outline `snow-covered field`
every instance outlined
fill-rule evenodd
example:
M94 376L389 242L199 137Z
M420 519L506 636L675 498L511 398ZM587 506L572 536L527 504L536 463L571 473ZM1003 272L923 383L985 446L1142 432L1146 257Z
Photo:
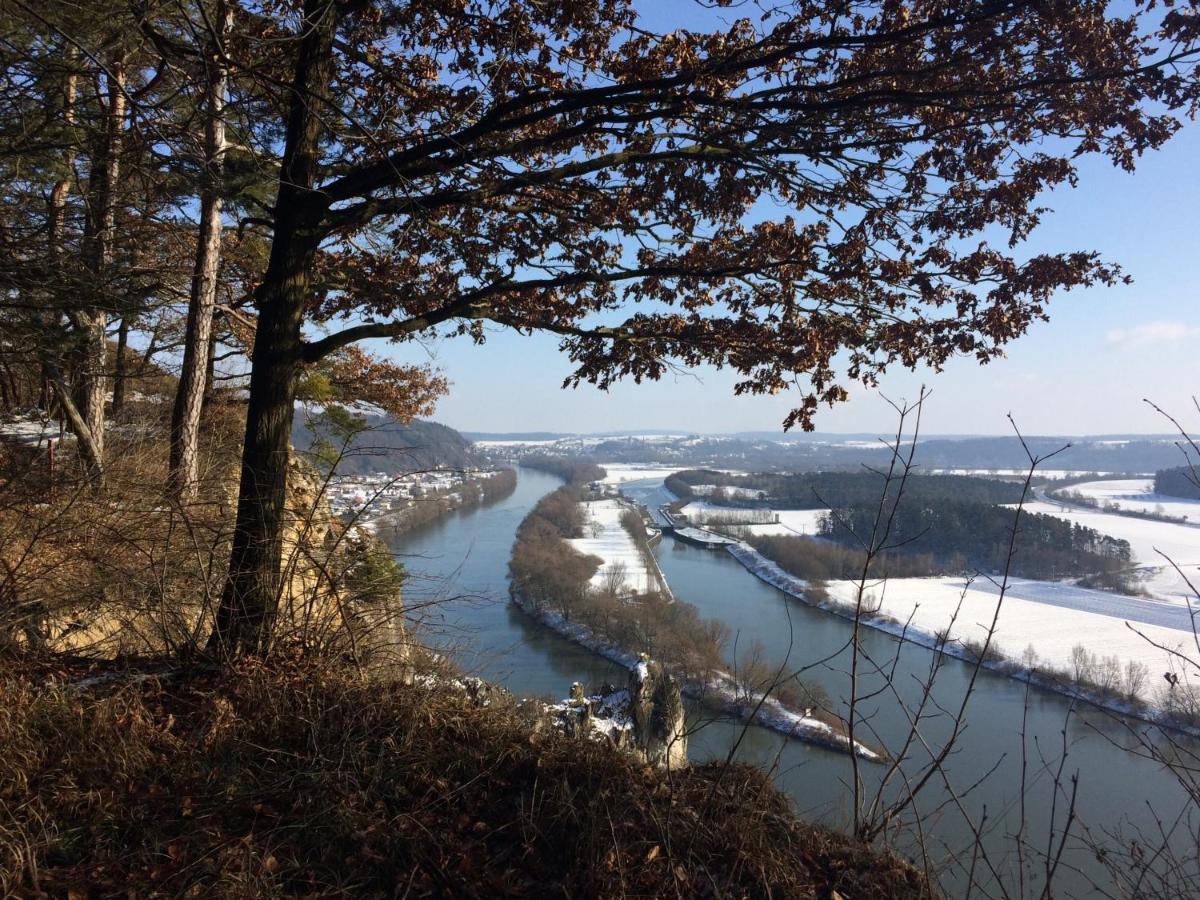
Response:
M761 499L765 498L765 492L755 489L737 486L722 486L707 484L691 485L692 494L699 497L706 497L710 496L719 489L724 491L728 497L737 497L749 499Z
M582 503L585 515L585 537L568 541L579 552L601 558L603 563L590 581L591 586L598 589L604 587L614 572L614 566L624 568L623 584L626 589L638 592L654 591L658 588L656 577L648 568L633 538L620 523L622 512L629 508L615 498Z
M718 505L705 500L694 500L680 510L690 522L714 525L737 525L754 535L813 535L819 532L820 518L829 511L824 509L786 510L764 509L743 509Z
M1074 492L1101 504L1111 504L1123 510L1177 518L1185 518L1194 523L1200 523L1200 501L1186 499L1154 493L1154 479L1138 479L1106 480L1081 483L1064 490Z
M824 509L807 509L803 510L773 510L774 514L779 518L779 522L772 525L761 525L751 526L750 531L756 535L769 535L773 534L792 535L814 535L820 531L820 519L830 511Z
M601 462L597 464L606 471L605 484L618 484L626 482L653 479L663 479L679 470L679 466L669 467L620 463L607 463Z
M1196 584L1200 587L1200 529L1183 524L1141 519L1096 511L1067 508L1055 503L1037 501L1025 505L1026 512L1051 515L1129 542L1136 562L1143 576L1142 587L1156 598L1182 604L1190 594L1185 581L1164 556L1168 557Z
M1140 695L1153 703L1164 672L1182 672L1169 650L1179 649L1192 659L1198 655L1185 610L1172 605L1082 589L1060 583L1016 579L1006 595L997 623L993 645L1003 654L1018 663L1025 663L1026 648L1032 646L1037 666L1069 670L1071 650L1080 643L1098 658L1116 657L1122 668L1129 662L1142 662L1149 671ZM877 618L866 618L867 625L934 647L938 633L948 629L950 640L983 642L997 607L998 588L980 580L967 587L961 578L900 578L867 585L865 608L892 617L899 625ZM730 553L755 576L787 593L804 600L808 584L789 574L744 543L730 548ZM857 582L827 582L828 594L844 608L855 603Z
M1196 656L1195 642L1187 626L1187 611L1135 598L1125 598L1053 582L1017 580L1002 602L993 643L1006 656L1022 662L1027 647L1034 647L1037 664L1070 671L1072 648L1081 644L1098 657L1115 656L1123 667L1132 660L1146 664L1149 675L1142 693L1145 700L1153 700L1165 672L1179 670L1168 649L1159 649L1153 643ZM997 587L987 582L976 582L967 589L962 578L909 578L869 584L864 604L928 634L938 634L949 627L949 638L959 641L984 642L1000 597ZM855 602L857 582L827 582L829 596L846 604ZM1153 624L1099 611L1144 613L1141 618L1158 619L1162 624ZM1126 600L1147 608L1122 610L1119 605ZM1073 600L1079 603L1074 609L1062 604Z

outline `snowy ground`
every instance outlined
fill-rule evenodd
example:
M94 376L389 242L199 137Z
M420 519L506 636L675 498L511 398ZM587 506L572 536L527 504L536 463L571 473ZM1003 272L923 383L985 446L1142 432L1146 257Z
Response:
M709 484L697 484L690 487L693 495L699 497L708 497L719 489L723 490L728 497L738 497L750 499L762 499L766 493L757 489L735 486L721 486Z
M771 525L756 525L750 526L749 531L755 535L816 535L820 529L820 519L830 511L823 509L806 509L804 510L773 510L774 514L779 517L779 522Z
M1141 519L1104 512L1065 507L1056 503L1039 501L1025 505L1026 512L1052 515L1129 542L1134 557L1143 577L1142 587L1155 598L1182 604L1190 593L1184 580L1164 556L1168 557L1196 584L1200 587L1200 529L1184 524Z
M1176 606L1081 589L1059 583L1016 579L1006 597L997 622L993 645L1004 655L1021 664L1027 647L1034 647L1037 666L1069 669L1072 649L1080 643L1099 658L1115 656L1121 665L1138 660L1149 668L1142 696L1152 703L1165 671L1182 672L1169 650L1178 649L1194 659L1198 654L1185 611ZM951 640L983 642L996 609L998 590L994 585L979 580L967 589L962 578L901 578L867 585L865 608L890 616L898 625L877 618L865 620L872 626L933 647L937 634L948 629ZM803 580L789 574L743 543L730 548L731 554L759 579L803 600L808 586ZM825 584L831 598L843 606L855 603L857 582L836 581Z
M58 422L44 420L35 413L13 415L0 420L0 437L10 442L32 446L44 445L51 439L57 440L62 436L73 439L72 435L62 435Z
M1112 504L1123 510L1177 518L1185 518L1194 523L1200 523L1200 501L1153 493L1154 479L1139 479L1106 480L1081 483L1063 490L1068 493L1077 493L1101 504Z
M620 523L622 512L630 508L614 498L582 503L585 515L585 537L568 541L579 552L601 558L603 563L591 580L591 587L603 588L616 566L624 566L623 584L628 591L644 592L656 590L658 586L655 576L648 568L633 538Z
M609 463L599 462L598 465L606 471L605 484L618 484L631 481L637 481L649 479L663 479L679 470L679 466L669 467L620 463Z
M689 503L680 511L687 516L689 522L713 525L741 525L746 532L755 535L813 535L818 533L820 518L829 511L822 509L788 510L762 509L742 509L718 505L704 500L697 500Z
M998 618L994 642L1005 656L1021 661L1026 647L1033 646L1039 664L1069 671L1072 648L1081 643L1099 657L1116 656L1122 665L1135 660L1145 663L1149 672L1143 698L1152 701L1165 672L1179 669L1168 649L1158 649L1151 642L1197 656L1186 610L1159 603L1122 597L1051 582L1018 580L1006 596ZM952 640L983 642L996 609L998 589L990 584L977 582L964 592L964 581L959 578L910 578L867 585L867 605L931 635L949 628ZM857 586L856 582L828 582L829 596L843 602L854 603ZM1133 605L1124 609L1122 601Z

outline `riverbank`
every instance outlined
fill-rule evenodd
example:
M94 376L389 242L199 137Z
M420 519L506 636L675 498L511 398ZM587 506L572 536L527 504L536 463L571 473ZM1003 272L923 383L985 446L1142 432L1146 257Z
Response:
M542 498L519 525L509 564L509 595L517 608L576 644L626 668L634 666L643 651L660 662L682 685L685 694L741 721L750 721L784 735L848 753L852 748L839 718L812 712L825 704L824 696L797 679L775 679L776 668L755 652L729 664L724 653L732 635L722 623L702 619L693 605L677 602L658 592L632 589L623 581L627 569L618 564L616 578L603 577L611 565L623 562L598 555L616 548L627 555L640 551L621 523L622 518L642 519L635 509L610 499L594 499L594 480L572 473L569 482ZM604 538L607 530L590 514L600 506L614 530L620 531L620 541ZM865 759L883 760L883 752L856 741L853 752Z
M1200 725L1179 719L1165 711L1128 697L1117 696L1067 680L1061 673L1047 671L1002 654L993 645L980 663L982 668L1063 696L1088 703L1098 708L1193 736L1200 736ZM856 618L855 604L828 598L818 600L810 596L810 584L788 572L747 544L741 543L726 548L730 555L755 577L805 604L851 621ZM897 638L972 664L977 662L981 647L973 643L948 640L947 635L916 626L910 621L903 622L890 615L863 611L858 617L861 624Z
M452 488L432 493L427 496L407 501L408 506L373 513L369 511L359 517L359 524L393 538L413 529L433 522L453 512L466 512L501 500L512 494L517 485L517 475L514 469L501 469L464 480Z
M773 697L739 687L735 678L727 672L717 670L705 681L681 676L682 694L720 713L748 723L760 726L794 739L846 753L850 753L850 742L843 730L814 716L794 712ZM602 639L584 624L569 621L559 614L539 606L513 591L510 596L515 606L536 621L584 648L630 670L635 669L640 660L638 655ZM855 740L855 751L859 757L874 762L886 761L885 752Z

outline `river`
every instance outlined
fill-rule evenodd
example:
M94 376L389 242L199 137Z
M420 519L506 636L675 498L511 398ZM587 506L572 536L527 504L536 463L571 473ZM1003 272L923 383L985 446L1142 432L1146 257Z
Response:
M1129 728L1143 731L1144 726L985 671L978 680L956 748L917 799L926 846L950 896L962 893L970 866L984 883L999 878L1012 896L1020 883L1032 894L1043 880L1052 812L1061 828L1069 802L1070 780L1054 788L1054 776L1066 747L1063 779L1078 775L1075 835L1083 825L1098 833L1121 828L1155 834L1153 812L1170 824L1185 802L1172 774L1129 750L1136 745ZM516 528L539 498L561 484L555 477L523 469L514 493L496 504L449 517L398 538L393 548L411 573L405 601L426 642L453 653L464 669L503 684L519 696L565 696L571 681L622 683L622 671L528 619L507 602L507 564ZM691 547L665 537L655 550L674 595L732 628L739 648L759 639L775 659L787 658L792 669L829 658L804 675L824 685L836 705L849 695L849 621L811 608L756 579L727 554ZM719 720L705 722L690 739L689 754L696 762L725 757L739 737L738 758L768 769L804 818L842 829L852 820L851 762L848 756L784 738L775 733ZM868 663L860 680L861 712L868 738L893 750L901 745L934 656L926 650L865 628L859 641L863 657L892 673L890 684ZM937 749L951 729L951 715L965 691L971 668L956 660L945 658L919 729L926 746ZM1107 882L1093 854L1073 838L1054 879L1059 896L1094 896L1090 879ZM886 767L862 764L865 796L873 796ZM969 819L982 828L987 860L971 855ZM904 772L918 774L930 754L918 743L905 762ZM661 489L661 480L622 485L630 496L652 496ZM883 794L890 801L902 796L904 781L896 778ZM1012 836L1021 830L1028 849L1020 863ZM897 841L902 849L915 854L915 831ZM1195 843L1174 850L1195 860ZM1022 768L1027 786L1022 813ZM693 719L712 718L692 709Z

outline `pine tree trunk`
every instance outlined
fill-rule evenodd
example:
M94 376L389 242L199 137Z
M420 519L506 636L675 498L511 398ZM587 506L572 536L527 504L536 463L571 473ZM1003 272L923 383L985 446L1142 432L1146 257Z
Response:
M110 272L115 229L116 188L120 175L121 146L126 114L125 69L123 60L117 59L110 64L108 74L106 120L104 135L89 177L89 227L85 244L89 267L95 279L94 290L103 295ZM101 296L91 307L77 316L77 324L84 333L81 373L82 415L99 459L103 460L104 448L105 406L108 394L107 335L108 314ZM103 478L101 471L92 473L96 480Z
M213 326L210 330L210 334L206 353L205 386L202 399L202 415L213 399L215 386L215 368L217 348L217 330L215 326L216 315L213 319Z
M80 455L91 479L99 483L103 478L103 430L101 425L99 445L84 415L79 411L56 363L48 355L42 359L43 409L49 409L53 396L76 438ZM70 173L75 161L74 152L68 152L62 162L63 177L56 181L50 193L48 224L49 247L51 258L62 261L66 232L66 201L71 189L72 177ZM63 123L68 126L74 125L78 76L71 70L65 81L63 93ZM73 67L78 60L78 52L72 47L66 54L67 65ZM48 330L51 322L47 317L44 322Z
M228 82L228 71L222 60L222 47L213 45L206 65L208 86L205 150L206 182L200 198L201 213L187 323L183 362L172 417L169 463L168 488L179 500L186 502L194 498L199 478L198 444L202 409L208 383L208 368L221 248L222 202L220 187L225 149L224 109ZM221 0L217 5L215 13L221 43L228 36L232 27L232 10Z
M297 377L301 366L301 329L310 296L312 268L321 237L316 225L324 215L325 202L313 188L317 182L324 99L328 97L333 70L333 41L337 27L337 4L331 0L307 0L292 84L289 117L274 216L273 240L268 266L257 295L259 313L253 354L237 514L229 573L208 646L226 655L267 653L279 600L288 463Z

